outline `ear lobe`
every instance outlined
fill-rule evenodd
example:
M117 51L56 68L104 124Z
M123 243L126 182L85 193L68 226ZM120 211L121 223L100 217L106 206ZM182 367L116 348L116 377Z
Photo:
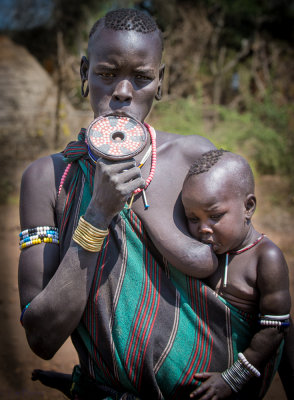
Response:
M159 69L159 78L160 84L162 84L164 76L165 68L165 64L162 64Z
M88 60L84 55L81 59L80 68L80 75L82 82L85 82L88 78L89 61Z
M86 57L84 55L81 59L80 69L81 85L81 93L84 98L86 98L88 95L89 91L89 87L87 84L86 89L84 89L84 85L87 80L88 80L88 75L89 63Z
M157 101L161 100L162 96L162 86L164 74L165 69L165 65L163 63L160 67L159 72L159 82L156 95L155 94L155 98Z
M255 211L256 207L256 198L254 194L251 194L247 195L244 205L245 205L245 216L246 220L250 220L252 217Z

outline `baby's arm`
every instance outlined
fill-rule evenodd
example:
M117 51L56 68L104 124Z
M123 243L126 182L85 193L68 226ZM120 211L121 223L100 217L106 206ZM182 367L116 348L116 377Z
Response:
M289 287L288 267L281 250L270 241L266 239L258 248L257 286L260 293L259 310L261 315L281 316L289 314L291 302L290 298ZM252 367L252 371L258 371L262 370L271 357L275 354L284 336L284 330L277 327L270 327L266 325L262 327L253 337L248 348L243 352L243 356ZM202 385L194 391L190 396L199 399L223 399L228 397L233 393L233 389L225 381L221 373L201 373L194 375L196 379L203 381ZM233 375L237 373L235 365L228 369L233 371ZM279 319L273 318L274 321Z
M257 285L260 295L259 309L261 315L268 315L279 316L290 314L291 301L289 289L289 276L287 264L281 250L275 245L271 241L267 240L258 247L260 252L257 270ZM244 353L250 362L257 368L262 368L268 360L275 352L284 336L284 329L272 328L267 327L260 330L253 338L249 347Z
M283 350L282 358L279 367L279 374L285 391L288 399L294 399L294 387L293 383L294 379L294 328L293 321L292 321L289 329L286 333L285 342Z

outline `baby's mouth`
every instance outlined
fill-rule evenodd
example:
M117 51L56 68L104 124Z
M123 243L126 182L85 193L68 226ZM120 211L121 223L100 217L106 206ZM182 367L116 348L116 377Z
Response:
M215 245L214 244L213 240L205 239L201 239L201 242L205 244L211 245Z
M220 247L218 243L217 243L211 239L202 239L201 242L208 245L212 248L213 251L217 253L219 248Z

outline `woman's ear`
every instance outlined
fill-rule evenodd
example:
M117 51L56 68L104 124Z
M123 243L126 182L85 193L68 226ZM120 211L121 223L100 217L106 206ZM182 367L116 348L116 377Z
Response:
M83 97L87 97L89 92L89 88L87 84L86 89L84 89L84 85L85 83L88 79L89 61L88 60L84 55L81 59L80 69L81 85L81 92Z
M162 85L164 76L165 66L163 63L160 67L159 72L159 82L156 95L155 94L155 99L159 101L162 97Z
M256 198L254 194L251 194L247 195L244 203L245 207L245 218L247 221L251 220L256 208Z
M88 75L89 63L88 59L84 56L82 56L80 66L80 75L82 82L84 79L84 81L88 79Z

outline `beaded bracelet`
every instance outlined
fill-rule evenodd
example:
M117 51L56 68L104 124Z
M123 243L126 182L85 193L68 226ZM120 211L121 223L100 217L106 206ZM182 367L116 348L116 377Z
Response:
M57 233L58 235L58 229L57 227L43 226L38 226L40 227L30 228L23 231L19 233L20 238L22 238L30 236L36 234L44 234L53 233L51 234Z
M288 327L290 326L290 322L288 321L282 321L284 322L277 320L272 320L260 319L259 322L260 325L265 326L281 328L282 327Z
M98 252L100 251L105 238L108 234L110 230L102 230L98 229L92 225L88 222L81 216L77 227L73 235L72 239L78 244L85 250L92 252Z
M42 226L40 227L30 228L23 231L19 234L20 239L19 246L21 250L27 247L29 247L33 245L39 244L43 242L46 243L50 243L59 244L59 235L58 228L54 227L46 226Z
M252 375L258 378L261 376L261 373L250 363L249 362L246 358L243 353L238 353L238 360L243 364L246 369L252 373Z
M252 375L249 370L245 367L244 366L239 359L230 367L221 374L222 377L225 381L235 393L238 393L242 388L252 377Z
M251 364L250 364L246 358L242 353L238 353L238 360L229 368L222 373L222 377L225 381L235 393L239 392L246 383L253 377L260 377L261 375L259 371Z
M290 314L280 315L263 315L259 314L259 318L258 322L261 326L266 327L273 327L277 328L282 331L286 328L290 326Z

